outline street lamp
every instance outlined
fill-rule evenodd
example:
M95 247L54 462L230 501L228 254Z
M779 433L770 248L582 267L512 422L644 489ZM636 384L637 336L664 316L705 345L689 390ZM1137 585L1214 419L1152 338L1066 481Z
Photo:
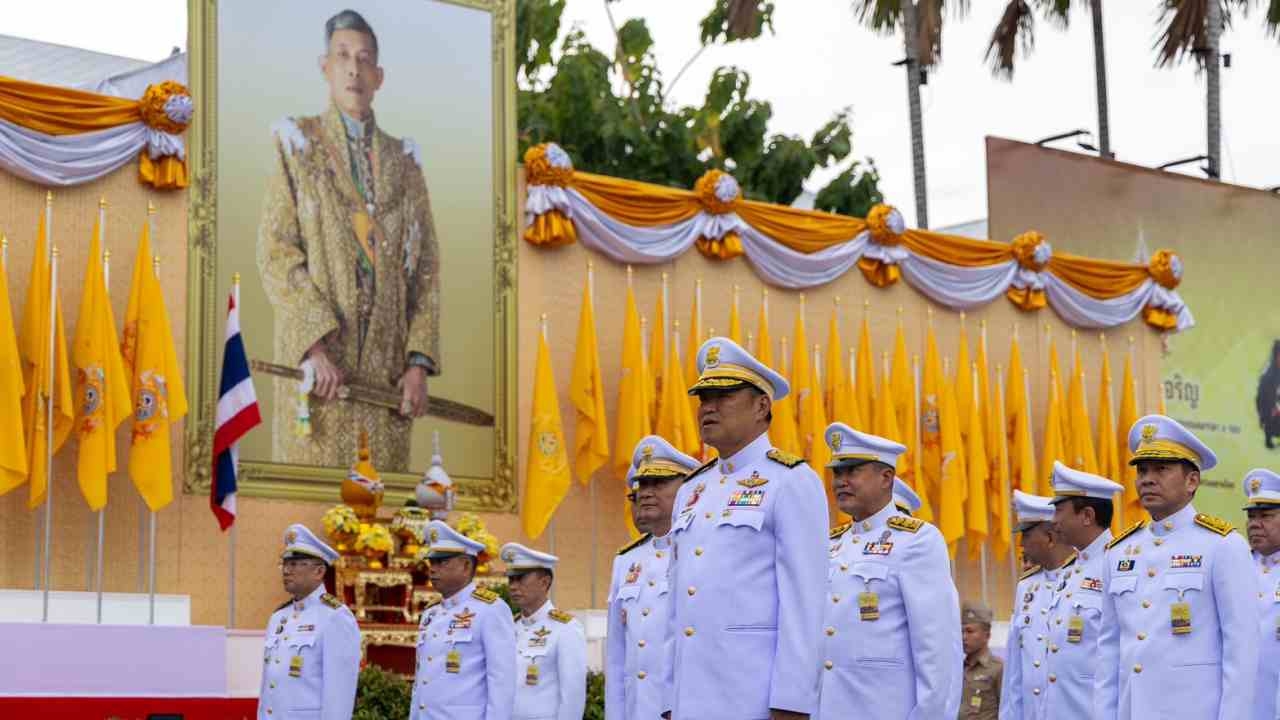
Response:
M1092 138L1091 132L1083 129L1078 129L1071 131L1062 133L1047 137L1035 142L1036 146L1042 147L1051 142L1078 137L1082 137ZM1081 148L1093 152L1098 152L1098 148L1091 142L1081 140L1077 140L1076 144Z

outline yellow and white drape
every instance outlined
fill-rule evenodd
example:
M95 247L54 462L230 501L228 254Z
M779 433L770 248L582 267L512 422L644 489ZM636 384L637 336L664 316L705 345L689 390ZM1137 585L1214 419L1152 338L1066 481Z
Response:
M133 100L0 77L0 169L42 185L68 186L94 181L138 157L140 181L159 189L185 188L189 185L182 134L191 120L193 109L190 93L180 83L167 81L149 86L141 99Z
M527 185L525 241L548 247L578 242L619 262L634 264L666 263L694 247L710 258L725 260L744 255L764 281L783 288L802 289L832 282L856 266L870 283L883 288L902 279L936 302L958 311L982 306L1004 296L1026 312L1050 306L1069 324L1083 329L1120 326L1141 314L1147 323L1162 330L1182 331L1195 325L1193 315L1176 291L1182 276L1182 261L1168 249L1156 252L1148 264L1124 263L1054 253L1050 243L1037 232L1026 232L1007 244L906 228L901 214L889 205L876 205L864 219L746 200L733 176L711 169L689 191L575 171L567 153L553 142L531 147L524 156Z

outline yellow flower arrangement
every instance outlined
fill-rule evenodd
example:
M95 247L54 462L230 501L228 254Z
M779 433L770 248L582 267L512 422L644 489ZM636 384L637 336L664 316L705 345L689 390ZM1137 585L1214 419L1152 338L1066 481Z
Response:
M355 544L356 550L364 553L370 560L369 567L373 569L381 569L383 566L380 558L391 552L394 548L394 542L390 532L386 526L378 524L370 524L362 528Z
M353 509L346 505L337 505L325 511L322 517L322 524L328 537L336 543L338 552L344 552L350 549L350 545L359 535L361 524L357 515Z

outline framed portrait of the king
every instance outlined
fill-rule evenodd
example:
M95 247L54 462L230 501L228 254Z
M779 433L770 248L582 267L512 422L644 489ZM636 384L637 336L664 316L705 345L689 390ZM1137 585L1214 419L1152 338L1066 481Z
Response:
M190 0L190 85L198 109L191 129L188 294L188 369L195 398L187 427L187 491L208 492L228 291L238 282L241 334L249 359L263 422L240 443L240 491L248 495L333 500L363 446L391 495L411 492L439 449L461 508L507 511L515 506L515 169L514 0Z

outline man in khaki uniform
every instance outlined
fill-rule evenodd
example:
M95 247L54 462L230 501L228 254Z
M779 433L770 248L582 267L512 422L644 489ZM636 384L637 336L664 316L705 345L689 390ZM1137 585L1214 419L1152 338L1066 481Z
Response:
M1003 672L1003 664L1001 660L991 655L988 648L993 612L985 605L966 603L961 612L962 634L965 656L963 673L963 688L958 719L963 720L997 720Z
M357 429L368 430L372 452L386 471L407 471L411 421L427 409L427 377L440 373L438 344L439 266L437 242L417 145L411 140L394 138L377 127L371 103L383 80L376 35L361 15L346 9L329 19L325 27L326 52L319 63L330 89L330 108L320 116L287 118L275 124L274 172L267 189L258 240L258 258L265 289L275 309L275 361L314 373L308 436L299 432L299 388L295 380L276 380L273 459L278 462L344 467L356 453ZM338 388L345 383L358 383L401 393L400 412L337 399Z

